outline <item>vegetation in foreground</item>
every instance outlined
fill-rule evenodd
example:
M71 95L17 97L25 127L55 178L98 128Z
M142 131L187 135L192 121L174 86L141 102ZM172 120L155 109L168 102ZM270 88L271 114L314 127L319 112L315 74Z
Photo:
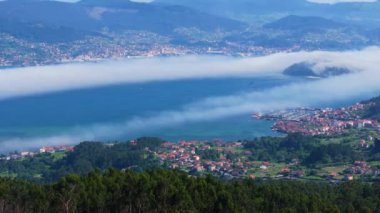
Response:
M330 212L380 212L380 184L365 184L357 182L349 182L337 185L333 185L321 183L285 181L270 181L260 182L249 180L243 180L223 182L210 176L200 177L192 177L183 172L166 170L148 171L140 173L129 171L124 172L110 169L105 172L95 171L90 173L86 176L70 175L63 178L58 182L53 184L41 185L29 182L9 179L0 179L0 212Z

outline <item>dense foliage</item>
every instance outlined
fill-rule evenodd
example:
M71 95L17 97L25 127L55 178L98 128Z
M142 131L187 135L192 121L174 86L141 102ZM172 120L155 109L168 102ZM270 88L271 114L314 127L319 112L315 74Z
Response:
M380 185L375 184L371 185L354 182L346 183L339 185L331 185L319 183L311 183L278 181L258 182L247 180L227 182L221 182L209 176L196 178L181 172L163 170L139 173L129 171L123 172L111 169L103 174L97 171L92 172L84 177L77 175L68 175L55 184L39 185L29 182L6 179L0 179L0 212L341 212L368 212L380 210Z
M21 159L21 160L0 161L0 172L6 172L8 177L13 174L19 178L31 180L39 182L45 182L54 181L69 173L76 173L82 175L87 174L95 169L106 170L107 168L126 169L131 169L139 171L146 169L157 167L158 163L154 158L154 157L148 150L153 150L161 145L163 142L160 138L144 137L138 139L135 146L128 142L123 142L112 144L106 144L98 142L83 142L75 147L75 151L60 159L55 159L54 155L44 154L30 158Z
M367 151L358 150L353 146L344 142L340 143L323 144L320 142L322 138L304 136L297 134L291 134L283 138L279 138L267 137L256 139L252 141L245 141L244 145L246 149L251 150L254 154L250 158L254 160L282 162L288 162L294 159L299 159L304 165L308 166L317 164L336 163L350 163L356 160L371 160L373 155L364 154ZM375 146L371 148L372 152L375 152Z
M373 104L369 109L365 111L364 116L365 117L375 119L379 121L380 121L380 96L378 97L376 97L364 102L365 103L373 103Z

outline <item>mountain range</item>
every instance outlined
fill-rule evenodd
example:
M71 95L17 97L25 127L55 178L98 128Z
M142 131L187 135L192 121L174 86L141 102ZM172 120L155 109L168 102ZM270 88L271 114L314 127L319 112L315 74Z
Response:
M194 29L206 32L212 32L219 31L244 33L249 26L263 27L264 30L282 30L295 32L299 34L312 33L322 33L330 29L345 29L345 32L365 32L369 39L377 39L380 34L380 25L372 24L370 28L366 23L370 19L374 22L380 19L380 13L374 13L373 10L380 11L380 3L359 3L328 5L311 3L303 0L257 0L253 1L241 0L232 1L226 0L210 0L206 1L194 0L157 0L150 4L133 2L126 0L85 0L75 3L69 3L41 0L9 0L0 2L0 33L7 33L23 39L35 41L61 42L79 39L89 35L100 35L104 31L118 32L128 30L137 30L153 32L163 35L173 35L177 29ZM237 20L237 14L247 17L252 16L256 17L255 21L244 19ZM348 22L341 14L349 15L356 22ZM264 22L259 17L261 13L271 17ZM340 14L339 18L332 19L336 14Z
M304 0L253 0L206 0L156 0L155 3L163 3L183 5L186 6L210 13L222 15L237 18L245 21L256 22L264 17L264 21L273 20L287 15L312 16L321 16L327 18L331 18L352 23L365 24L369 26L375 24L380 25L380 2L378 1L369 3L367 2L356 2L332 4L326 4L314 3Z
M318 50L341 50L356 49L380 44L380 24L375 24L380 14L372 12L378 8L379 3L356 3L331 5L310 3L303 0L257 0L253 1L243 0L209 0L205 1L195 0L157 0L151 3L139 3L126 0L84 0L74 3L45 0L0 0L0 46L3 50L0 54L0 67L23 66L59 63L63 61L84 60L96 60L108 58L122 58L131 56L201 54L244 55L261 55L281 51ZM356 21L349 21L346 16Z
M76 3L69 3L48 1L16 0L0 1L0 32L7 33L23 38L34 40L49 41L78 39L88 35L99 33L103 30L119 31L128 30L137 30L148 31L166 35L171 33L177 28L196 28L203 31L225 30L229 31L236 30L241 30L247 27L245 23L216 15L207 14L184 6L145 4L119 0L86 0Z

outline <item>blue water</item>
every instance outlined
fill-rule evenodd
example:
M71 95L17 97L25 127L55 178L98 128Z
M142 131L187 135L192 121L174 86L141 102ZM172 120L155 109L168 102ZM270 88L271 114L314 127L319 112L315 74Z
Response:
M130 84L79 90L19 98L15 99L0 101L0 138L27 137L40 137L63 133L73 127L90 125L96 123L118 123L137 116L150 116L166 110L178 110L185 105L209 97L230 95L248 91L258 91L281 85L287 84L294 80L283 78L260 78L204 79ZM195 139L210 139L219 138L227 140L242 139L249 139L259 136L275 134L270 130L271 122L250 120L250 115L242 115L233 118L197 123L185 124L174 127L164 127L156 129L147 129L125 136L129 137L150 136L158 136L168 140Z

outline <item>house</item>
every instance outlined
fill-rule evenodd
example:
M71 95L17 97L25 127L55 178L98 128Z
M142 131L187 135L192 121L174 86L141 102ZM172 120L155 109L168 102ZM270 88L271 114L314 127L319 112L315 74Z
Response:
M175 144L171 142L166 142L161 144L163 145L161 146L166 147L170 147Z
M294 171L292 174L297 177L303 177L305 174L306 173L302 170L297 170L299 171Z
M283 168L279 171L282 173L289 173L290 171L290 169L288 168Z
M343 179L345 181L352 181L354 179L353 176L354 175L345 175Z
M216 166L214 165L209 165L208 168L209 171L215 171L216 170Z
M203 166L198 164L199 165L195 165L194 168L197 172L201 172L204 171L204 167Z
M355 161L354 164L356 166L362 167L366 167L367 166L367 162L363 161Z
M298 161L300 160L295 158L291 160L290 165L297 165L301 162Z
M24 152L20 152L20 155L23 157L31 156L34 154L32 152L22 151Z
M251 156L253 153L250 151L244 151L244 155L249 156Z
M48 147L44 147L40 148L39 152L42 153L55 153L55 148L53 147L46 146Z
M369 148L369 144L363 139L359 141L359 143L360 147L365 148Z
M332 180L336 178L337 176L337 172L332 172L328 175L327 175L326 179L328 180Z
M130 143L132 145L137 145L137 141L135 140L131 140Z

